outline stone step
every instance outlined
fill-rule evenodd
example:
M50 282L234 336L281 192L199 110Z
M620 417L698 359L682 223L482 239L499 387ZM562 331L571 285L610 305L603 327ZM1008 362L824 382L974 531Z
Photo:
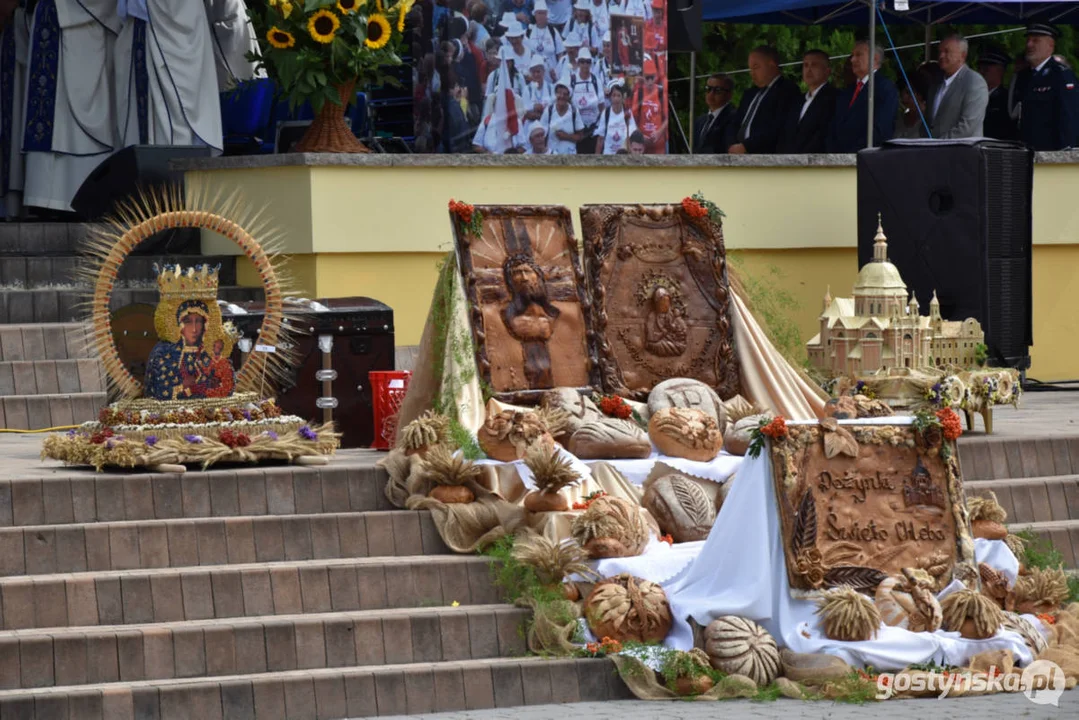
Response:
M86 300L83 289L71 288L67 289L0 289L0 323L22 324L33 323L69 323L84 319L85 313L82 307ZM110 307L112 311L137 303L156 305L158 298L157 286L149 286L141 289L117 288L112 293ZM262 289L232 286L220 286L217 298L231 302L241 302L262 299Z
M226 675L202 679L176 679L0 691L0 717L27 720L122 720L148 718L167 720L321 720L517 707L528 705L631 699L630 693L608 659L552 659L528 657L305 670L247 675Z
M84 223L32 222L0 223L0 256L11 257L69 256L76 255L83 251L85 241L97 226ZM200 245L200 234L198 230L179 228L170 230L137 248L136 252L143 254L162 253L189 255L198 253Z
M1030 531L1048 541L1062 555L1064 567L1068 569L1079 568L1079 518L1070 520L1024 523L1009 523L1008 528L1011 532Z
M86 258L75 255L58 256L0 256L0 286L15 289L86 287L86 283L76 275L77 270L86 263ZM184 267L207 264L213 266L220 265L219 285L236 285L236 256L168 255L141 255L128 257L119 269L116 286L153 287L156 281L152 266L181 263Z
M959 439L959 455L965 480L970 481L1044 477L1079 473L1079 435L1071 436L1063 435L1045 438L1015 437L1007 438L991 435L965 435Z
M16 430L34 430L75 425L96 419L100 410L107 404L107 394L103 392L83 392L67 394L11 395L0 398L0 427Z
M428 512L396 511L245 517L230 517L14 527L0 529L0 576L14 576L95 571L151 569L363 557L396 557L446 554L450 552L441 539Z
M13 256L69 255L77 253L80 247L95 226L81 223L27 222L0 223L0 255Z
M8 325L0 326L0 361L8 362L17 361L57 360L83 359L92 357L91 349L86 344L86 326L81 323L40 323L36 324Z
M327 512L361 512L394 509L382 491L386 481L385 471L372 466L373 451L348 452L322 467L295 467L284 464L175 473L97 473L87 470L42 468L49 476L32 479L0 480L0 527L210 517L316 514Z
M160 569L56 574L0 578L1 630L151 623L159 616L185 620L244 617L254 605L259 615L330 612L336 606L368 610L496 603L500 599L490 576L488 559L481 556L440 555L387 558L356 558Z
M367 611L351 609L317 614L254 616L237 619L193 621L166 621L150 624L0 632L0 690L252 674L301 670L518 657L527 655L522 629L530 611L509 605L480 605L474 606Z
M1059 475L1046 477L969 482L964 485L968 496L986 496L990 491L994 493L1006 513L1008 523L1029 523L1067 520L1072 519L1079 520L1079 475Z
M104 392L106 388L106 380L103 365L98 359L89 359L71 360L48 360L0 361L0 396L53 394L94 393Z

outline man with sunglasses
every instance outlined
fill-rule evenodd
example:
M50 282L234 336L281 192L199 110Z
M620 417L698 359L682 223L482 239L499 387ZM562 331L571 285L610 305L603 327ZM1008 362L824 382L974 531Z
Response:
M726 153L726 145L724 141L730 124L737 112L732 102L733 82L727 75L716 73L709 76L706 82L705 101L709 111L694 121L694 136L693 153L698 154L707 154Z

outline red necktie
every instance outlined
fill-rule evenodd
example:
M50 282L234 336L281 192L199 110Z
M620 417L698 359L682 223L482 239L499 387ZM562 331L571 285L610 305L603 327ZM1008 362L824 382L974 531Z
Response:
M864 85L863 81L859 80L858 79L855 90L853 94L850 102L848 108L852 108Z

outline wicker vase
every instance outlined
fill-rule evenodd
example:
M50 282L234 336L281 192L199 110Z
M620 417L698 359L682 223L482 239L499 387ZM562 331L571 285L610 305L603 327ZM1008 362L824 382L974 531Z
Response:
M295 146L295 152L324 153L366 153L371 152L362 142L358 140L345 122L344 113L348 103L352 97L356 81L352 80L337 87L341 102L340 106L331 102L325 102L300 141Z

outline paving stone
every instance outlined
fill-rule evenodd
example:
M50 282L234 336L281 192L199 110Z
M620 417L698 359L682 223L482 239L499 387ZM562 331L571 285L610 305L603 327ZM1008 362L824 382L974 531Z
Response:
M368 673L358 674L349 674L344 677L347 707L349 716L358 718L378 715L377 696L374 675Z
M462 668L462 675L465 693L466 710L482 709L495 707L495 696L491 668L487 666L472 667Z
M9 429L22 430L31 429L27 409L26 398L21 396L9 396L2 398L5 418L5 427Z
M115 637L104 635L87 635L87 682L93 684L119 681L119 674L118 651Z
M407 698L407 691L403 675L399 673L386 672L375 674L375 693L379 715L402 715L408 713Z
M318 718L328 720L347 717L348 713L346 694L344 680L340 677L318 677L313 680L317 713Z
M228 572L216 572L211 577L213 592L215 617L243 617L245 613L241 575L239 570Z
M50 417L50 422L52 427L65 427L71 425L75 425L74 412L71 398L66 396L53 396L48 398ZM59 392L68 392L61 388Z
M274 601L269 571L265 569L259 570L245 570L241 572L241 589L244 605L244 615L249 616L274 615Z
M313 680L309 677L290 677L283 681L287 717L291 720L317 720L317 707Z
M16 481L11 484L12 501L15 525L39 525L44 524L44 514L41 481Z
M116 633L119 670L120 681L128 682L146 680L144 647L142 631L137 630L125 630Z
M411 625L411 620L408 616L398 615L396 616L387 616L382 619L382 626L384 646L384 656L386 664L401 664L413 662L413 647Z

